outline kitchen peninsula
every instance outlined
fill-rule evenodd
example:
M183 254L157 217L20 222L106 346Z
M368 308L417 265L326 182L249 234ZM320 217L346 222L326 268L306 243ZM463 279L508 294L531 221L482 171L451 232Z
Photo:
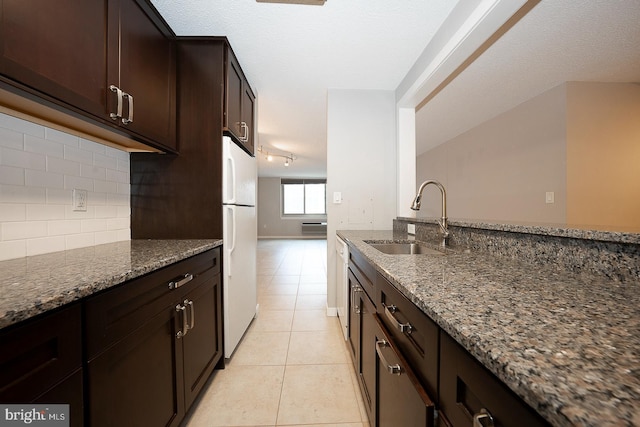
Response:
M351 251L358 253L388 282L440 327L440 347L449 336L494 376L553 426L637 425L640 421L640 412L636 403L640 400L640 355L640 294L637 272L630 272L626 279L617 280L584 271L570 271L551 263L544 265L535 264L530 258L515 259L461 247L446 255L391 255L380 252L367 243L373 241L404 241L408 240L406 222L415 222L421 227L420 220L394 220L394 231L338 231L338 235L347 241ZM601 262L607 264L629 256L638 262L638 242L632 242L630 254L619 254ZM430 396L436 402L443 403L443 374L440 370L440 396ZM472 390L483 401L482 390ZM544 240L544 236L532 235L532 239ZM490 239L495 246L496 236Z

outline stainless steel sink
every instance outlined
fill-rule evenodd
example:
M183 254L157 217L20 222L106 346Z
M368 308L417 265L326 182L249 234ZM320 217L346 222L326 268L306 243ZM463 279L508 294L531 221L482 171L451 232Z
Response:
M386 243L366 242L375 249L386 254L399 255L406 255L410 254L421 255L447 255L444 251L437 250L416 242L398 242Z

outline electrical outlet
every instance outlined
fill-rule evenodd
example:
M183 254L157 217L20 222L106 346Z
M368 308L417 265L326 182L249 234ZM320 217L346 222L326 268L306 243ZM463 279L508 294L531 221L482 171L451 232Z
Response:
M546 203L549 204L553 204L554 202L554 192L546 192L545 199Z
M83 189L73 189L72 196L73 211L87 211L88 191Z
M408 224L407 226L407 230L408 234L416 235L415 234L415 224Z

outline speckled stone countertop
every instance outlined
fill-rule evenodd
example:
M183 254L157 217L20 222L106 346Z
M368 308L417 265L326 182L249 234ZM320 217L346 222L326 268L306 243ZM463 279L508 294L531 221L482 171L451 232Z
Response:
M477 359L554 426L640 426L640 283L609 282L601 277L560 271L555 268L530 264L479 253L459 251L445 256L411 255L386 255L366 244L365 240L389 240L407 238L389 231L338 231L339 235L359 251L406 296Z
M223 240L132 240L4 261L0 262L0 275L3 279L0 285L0 329L5 327L88 296L95 293L221 245Z

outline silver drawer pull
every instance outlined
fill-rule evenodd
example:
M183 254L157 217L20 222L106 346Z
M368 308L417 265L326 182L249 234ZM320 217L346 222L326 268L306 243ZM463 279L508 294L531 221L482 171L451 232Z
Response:
M363 292L363 290L360 286L356 285L352 287L351 292L351 304L353 312L357 315L362 314L362 311L360 306L356 304L356 302L357 294Z
M494 427L494 422L493 418L489 412L489 411L484 408L482 408L479 412L474 415L473 420L473 427Z
M194 329L195 325L195 318L194 305L193 301L189 300L185 300L184 303L185 307L188 306L189 308L189 321L188 330Z
M383 303L384 311L386 316L392 323L394 327L403 333L410 334L413 328L410 323L403 323L399 322L393 314L397 311L397 307L393 305L387 306Z
M182 318L182 330L178 331L176 334L176 338L179 339L183 337L187 334L188 325L187 324L186 314L185 313L186 307L180 304L179 304L175 306L176 312L177 312L181 314Z
M376 352L378 356L381 361L386 367L389 374L401 375L403 371L401 366L398 364L390 365L382 353L382 347L387 347L389 343L385 340L376 341L375 348L376 346Z
M189 282L194 278L193 274L187 273L174 279L170 281L168 285L169 289L175 289L180 287Z

